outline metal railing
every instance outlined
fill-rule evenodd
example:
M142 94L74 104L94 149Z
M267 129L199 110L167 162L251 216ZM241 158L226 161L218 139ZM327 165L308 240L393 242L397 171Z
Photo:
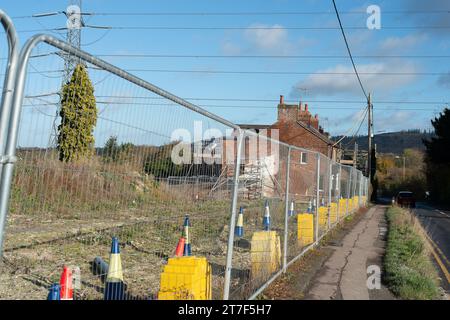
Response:
M3 167L15 161L14 157L9 156L6 150L10 120L10 116L13 99L15 85L16 67L17 69L19 46L18 37L12 21L1 9L0 12L0 21L5 31L8 44L8 54L4 82L3 81L0 109L0 178L3 177ZM6 221L7 202L0 201L0 253L2 249L2 233L4 229Z
M108 255L111 236L119 237L121 245L124 277L131 298L157 298L161 269L174 253L186 216L190 219L190 243L193 255L206 257L212 267L212 299L254 299L295 261L320 242L322 238L346 216L365 204L367 197L367 179L356 169L338 164L320 153L284 143L276 139L247 130L117 67L48 35L35 35L26 42L17 58L15 32L8 32L12 47L2 101L1 146L0 216L7 226L0 225L0 238L5 270L0 281L0 298L44 299L51 284L58 281L62 265L77 266L83 275L76 290L77 299L101 299L105 274L92 271L91 265L96 257L104 258ZM271 229L275 245L275 260L255 260L255 250L260 244L258 237L263 229ZM313 239L308 242L298 236L299 224L297 214L308 213L313 219ZM62 83L63 74L48 69L61 68L67 55L76 56L80 62L68 83ZM240 207L244 212L244 233L235 236L235 230ZM39 51L39 67L29 61L33 51ZM0 12L0 17L8 30L13 30L10 20ZM263 224L264 210L270 211L270 227ZM84 155L74 161L68 158L74 150ZM90 127L71 129L77 122L90 123ZM174 155L184 159L181 163L174 162ZM55 48L66 54L52 54ZM84 96L77 95L76 90L83 90ZM203 157L197 162L198 149ZM90 118L83 118L85 112L89 112ZM26 71L31 66L34 72Z

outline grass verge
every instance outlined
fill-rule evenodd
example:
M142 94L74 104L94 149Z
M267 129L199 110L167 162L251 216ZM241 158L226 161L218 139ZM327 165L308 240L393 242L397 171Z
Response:
M392 207L387 210L388 230L386 253L384 263L387 285L391 291L401 299L418 300L426 300L437 299L439 295L438 283L438 274L432 263L430 255L430 249L419 223L409 212L397 207Z

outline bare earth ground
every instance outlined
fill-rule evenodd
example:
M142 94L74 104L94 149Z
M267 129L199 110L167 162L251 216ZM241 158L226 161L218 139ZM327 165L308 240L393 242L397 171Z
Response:
M172 256L181 233L184 214L189 212L191 220L190 234L193 254L199 256L205 256L212 265L213 277L213 298L220 299L222 295L229 224L229 205L227 201L208 201L202 204L172 203L164 206L155 204L151 211L131 210L120 212L112 212L89 213L64 217L54 217L43 213L27 215L14 214L10 216L0 277L0 299L46 299L48 287L54 282L58 282L63 265L81 267L81 288L76 291L76 299L103 299L103 283L101 277L92 273L91 263L98 255L108 262L111 238L114 234L119 236L124 277L130 293L134 298L155 299L159 288L160 275L168 257ZM250 241L253 232L261 229L262 204L256 203L246 203L246 223L244 236L236 242L234 251L231 290L232 297L237 298L248 296L259 284L250 280ZM274 219L274 228L280 227L284 220L275 218L284 216L284 206L273 206L272 212Z
M380 289L368 290L366 285L367 275L367 266L372 265L378 265L382 271L382 259L384 252L385 223L384 216L385 208L376 206L366 212L362 210L354 215L347 218L338 228L333 231L322 241L322 245L309 253L290 267L285 275L273 283L264 294L264 298L271 299L378 299L386 300L395 298L383 284Z

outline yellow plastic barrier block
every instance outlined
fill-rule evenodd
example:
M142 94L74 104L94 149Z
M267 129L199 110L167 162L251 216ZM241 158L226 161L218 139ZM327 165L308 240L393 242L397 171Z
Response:
M298 214L297 217L297 221L298 233L297 231L298 244L301 246L305 246L310 244L314 242L314 220L313 214L309 214L305 213L307 214Z
M169 258L168 264L164 266L160 281L160 290L158 294L158 300L212 300L212 288L211 267L206 258L204 257L199 257L187 256L185 257L179 257Z
M333 224L337 222L337 203L334 203L334 202L330 204L330 224Z
M322 206L318 208L319 214L319 227L324 228L326 228L328 225L328 207Z
M347 199L344 198L339 200L339 218L343 217L346 213L347 205Z
M353 204L354 202L354 208L357 209L359 208L359 196L355 196L354 199Z
M280 237L278 236L276 231L258 231L253 234L251 241L251 251L252 279L264 279L280 269L281 263L281 254Z

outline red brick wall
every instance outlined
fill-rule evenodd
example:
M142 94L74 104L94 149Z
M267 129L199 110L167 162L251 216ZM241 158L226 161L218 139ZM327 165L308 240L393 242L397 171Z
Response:
M306 129L294 122L278 122L272 127L279 130L279 137L280 141L303 148L313 151L319 152L327 156L332 156L329 153L329 148L328 144Z

